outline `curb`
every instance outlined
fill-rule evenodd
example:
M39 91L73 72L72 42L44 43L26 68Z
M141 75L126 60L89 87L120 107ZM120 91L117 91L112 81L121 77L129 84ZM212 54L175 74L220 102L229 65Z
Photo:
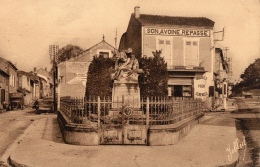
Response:
M34 126L36 126L39 122L40 120L45 119L46 122L47 120L47 118L40 118L42 119L35 120L32 122L31 123L19 137L8 147L6 151L2 157L3 158L5 159L6 158L8 164L12 166L13 167L28 167L27 165L21 164L18 163L11 158L11 154L13 150L15 150L20 143L21 142L26 138L29 133L28 131Z

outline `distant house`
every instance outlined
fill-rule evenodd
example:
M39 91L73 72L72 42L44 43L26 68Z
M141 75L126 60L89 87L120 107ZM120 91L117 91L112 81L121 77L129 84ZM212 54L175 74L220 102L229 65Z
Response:
M10 102L10 94L12 93L16 93L18 88L18 83L17 70L18 70L14 64L12 62L0 57L0 93L0 97L1 107L4 101L7 104L11 103Z
M18 88L18 92L20 92L24 94L24 105L29 105L33 104L34 101L40 97L40 92L39 77L37 76L32 72L18 71L18 83L19 87Z
M228 78L229 68L227 63L225 59L223 54L222 49L218 48L215 48L215 52L214 73L217 78L222 81L225 77L226 79Z
M215 90L219 93L221 93L221 89L220 88L222 83L225 78L228 83L228 95L232 94L232 91L231 91L234 85L235 84L231 82L230 79L232 75L232 61L231 57L225 57L221 48L215 48L215 53L214 68L214 72Z
M168 90L168 96L191 98L197 98L204 99L209 96L213 96L211 89L214 87L213 74L213 60L215 55L214 44L214 22L208 18L202 17L183 17L169 16L145 14L141 14L140 7L135 7L134 13L131 14L130 20L126 31L122 36L120 42L119 51L121 51L131 47L136 57L145 57L143 56L151 57L153 56L152 52L156 50L161 50L162 54L161 55L167 63L168 73L169 71Z
M94 56L110 57L112 57L116 49L111 45L106 42L103 37L103 40L99 43L95 45L84 51L81 55L77 56L59 64L58 65L58 76L59 84L58 88L59 96L72 96L83 97L85 96L85 92L87 77L88 68Z
M40 98L43 98L47 96L52 96L53 92L53 78L49 71L47 71L47 68L43 69L43 68L38 69L34 68L34 73L39 77L40 81Z

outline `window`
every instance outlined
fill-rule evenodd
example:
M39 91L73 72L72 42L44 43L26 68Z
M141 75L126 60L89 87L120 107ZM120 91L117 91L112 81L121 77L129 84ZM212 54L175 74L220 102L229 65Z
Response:
M161 55L167 63L168 66L171 66L172 64L172 38L166 37L158 37L157 40L157 44L156 48L157 50L161 50L162 51Z
M99 52L99 57L109 58L109 52Z
M112 50L106 49L97 49L96 52L96 56L101 57L107 58L112 57Z
M192 88L191 85L186 85L182 87L183 89L183 97L191 97Z
M199 39L197 38L184 38L184 60L185 66L199 66Z
M10 74L9 79L9 85L12 86L12 78L13 80L12 74Z
M159 40L159 44L164 44L164 40Z
M192 86L190 85L169 85L168 88L168 96L181 97L186 97L191 98L192 96Z
M13 77L13 87L17 86L16 85L16 80L14 79L16 79L14 75Z

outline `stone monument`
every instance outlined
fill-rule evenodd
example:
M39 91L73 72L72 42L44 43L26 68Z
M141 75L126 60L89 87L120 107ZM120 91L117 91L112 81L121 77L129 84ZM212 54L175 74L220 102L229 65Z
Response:
M140 111L140 90L138 82L138 75L144 71L140 69L139 68L139 64L137 59L136 59L134 54L132 54L132 50L133 49L129 48L127 50L119 53L119 57L115 64L115 73L112 74L111 77L114 80L112 92L112 111L110 112L119 111L122 107L126 107L131 108L132 111Z

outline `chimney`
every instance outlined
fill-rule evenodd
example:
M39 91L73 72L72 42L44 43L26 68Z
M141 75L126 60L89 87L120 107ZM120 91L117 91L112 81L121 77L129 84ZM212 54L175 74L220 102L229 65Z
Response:
M138 6L137 5L134 9L135 18L138 19L140 18L140 7Z
M37 69L36 66L35 68L34 66L34 73Z
M47 71L47 67L45 67L45 71Z

